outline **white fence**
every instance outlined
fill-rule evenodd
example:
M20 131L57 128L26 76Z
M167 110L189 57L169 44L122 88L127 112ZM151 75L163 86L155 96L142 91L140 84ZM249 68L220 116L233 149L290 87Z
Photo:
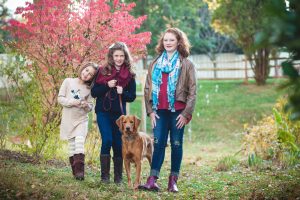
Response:
M250 62L246 60L244 55L231 53L223 53L221 54L217 54L215 64L215 69L214 67L214 63L210 60L208 56L204 55L192 55L188 57L194 64L197 70L197 79L238 79L253 78L254 74L251 68ZM281 53L278 57L278 59L270 59L270 65L271 67L269 77L282 77L282 72L280 66L280 64L288 58L288 53ZM135 65L136 67L137 75L144 75L144 73L142 61L138 61ZM152 59L153 58L148 58L147 63L147 67Z
M197 71L197 78L200 79L244 79L253 78L254 74L251 68L249 61L246 61L244 55L231 53L224 53L220 54L217 54L214 68L214 63L210 60L208 56L204 55L192 55L188 58L194 63ZM270 59L270 65L271 67L269 77L282 77L282 73L280 65L288 57L288 53L281 53L279 56L280 59ZM147 72L143 68L143 64L141 60L134 64L136 73L137 73L138 82L143 82ZM7 87L7 82L4 77L0 77L0 88ZM0 66L7 61L7 56L4 54L0 54ZM147 65L148 67L153 58L148 56Z

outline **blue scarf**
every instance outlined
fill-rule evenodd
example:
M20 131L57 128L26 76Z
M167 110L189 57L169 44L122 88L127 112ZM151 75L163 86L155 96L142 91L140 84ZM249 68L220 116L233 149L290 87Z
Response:
M159 94L160 86L162 82L162 73L168 73L168 78L167 93L168 97L169 109L171 112L175 112L175 94L176 86L180 72L180 63L179 54L177 50L173 55L171 59L168 59L168 56L165 50L160 57L158 59L154 67L152 74L152 101L153 99L152 105L153 103L152 108L157 111L158 102L158 98Z

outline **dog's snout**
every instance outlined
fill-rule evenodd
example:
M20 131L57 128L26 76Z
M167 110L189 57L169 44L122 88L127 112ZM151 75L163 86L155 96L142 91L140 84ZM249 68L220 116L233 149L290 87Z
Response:
M126 131L130 131L130 127L126 127Z

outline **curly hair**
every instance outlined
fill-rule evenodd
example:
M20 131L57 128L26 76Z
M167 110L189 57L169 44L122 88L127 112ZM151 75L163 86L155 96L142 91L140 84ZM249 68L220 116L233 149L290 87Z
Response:
M101 73L104 75L107 75L111 73L112 66L113 68L115 64L113 59L113 55L116 50L120 50L124 52L125 56L125 58L124 63L129 70L133 76L134 78L135 74L132 69L132 58L130 54L129 50L126 44L122 42L117 42L115 43L109 47L109 50L107 56L107 64L101 69Z
M190 55L190 50L191 46L189 41L185 33L179 29L177 28L168 28L161 36L156 47L156 51L158 54L162 54L165 49L163 43L163 39L166 33L171 33L175 35L178 42L178 47L177 49L180 55L186 58L187 57Z

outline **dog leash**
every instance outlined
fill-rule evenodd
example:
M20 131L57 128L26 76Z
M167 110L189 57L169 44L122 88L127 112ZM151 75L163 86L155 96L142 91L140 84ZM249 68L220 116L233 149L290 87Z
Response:
M105 95L103 102L103 106L102 104L104 110L107 111L109 111L111 108L111 101L115 99L115 97L114 99L111 95L111 90L109 90ZM117 95L119 96L119 102L122 116L123 115L124 115L123 105L122 102L122 98L121 94ZM106 107L105 106L106 99L110 100L109 101L109 106L108 108Z
M112 102L115 98L116 100L117 94L116 96L112 96L111 94L112 90L111 88L105 95L103 101L102 106L105 111L109 111L111 108L111 100ZM105 101L106 103L108 99L108 107L105 106Z
M119 95L119 99L120 107L122 115L124 115L124 112L122 102L122 98L120 93Z

